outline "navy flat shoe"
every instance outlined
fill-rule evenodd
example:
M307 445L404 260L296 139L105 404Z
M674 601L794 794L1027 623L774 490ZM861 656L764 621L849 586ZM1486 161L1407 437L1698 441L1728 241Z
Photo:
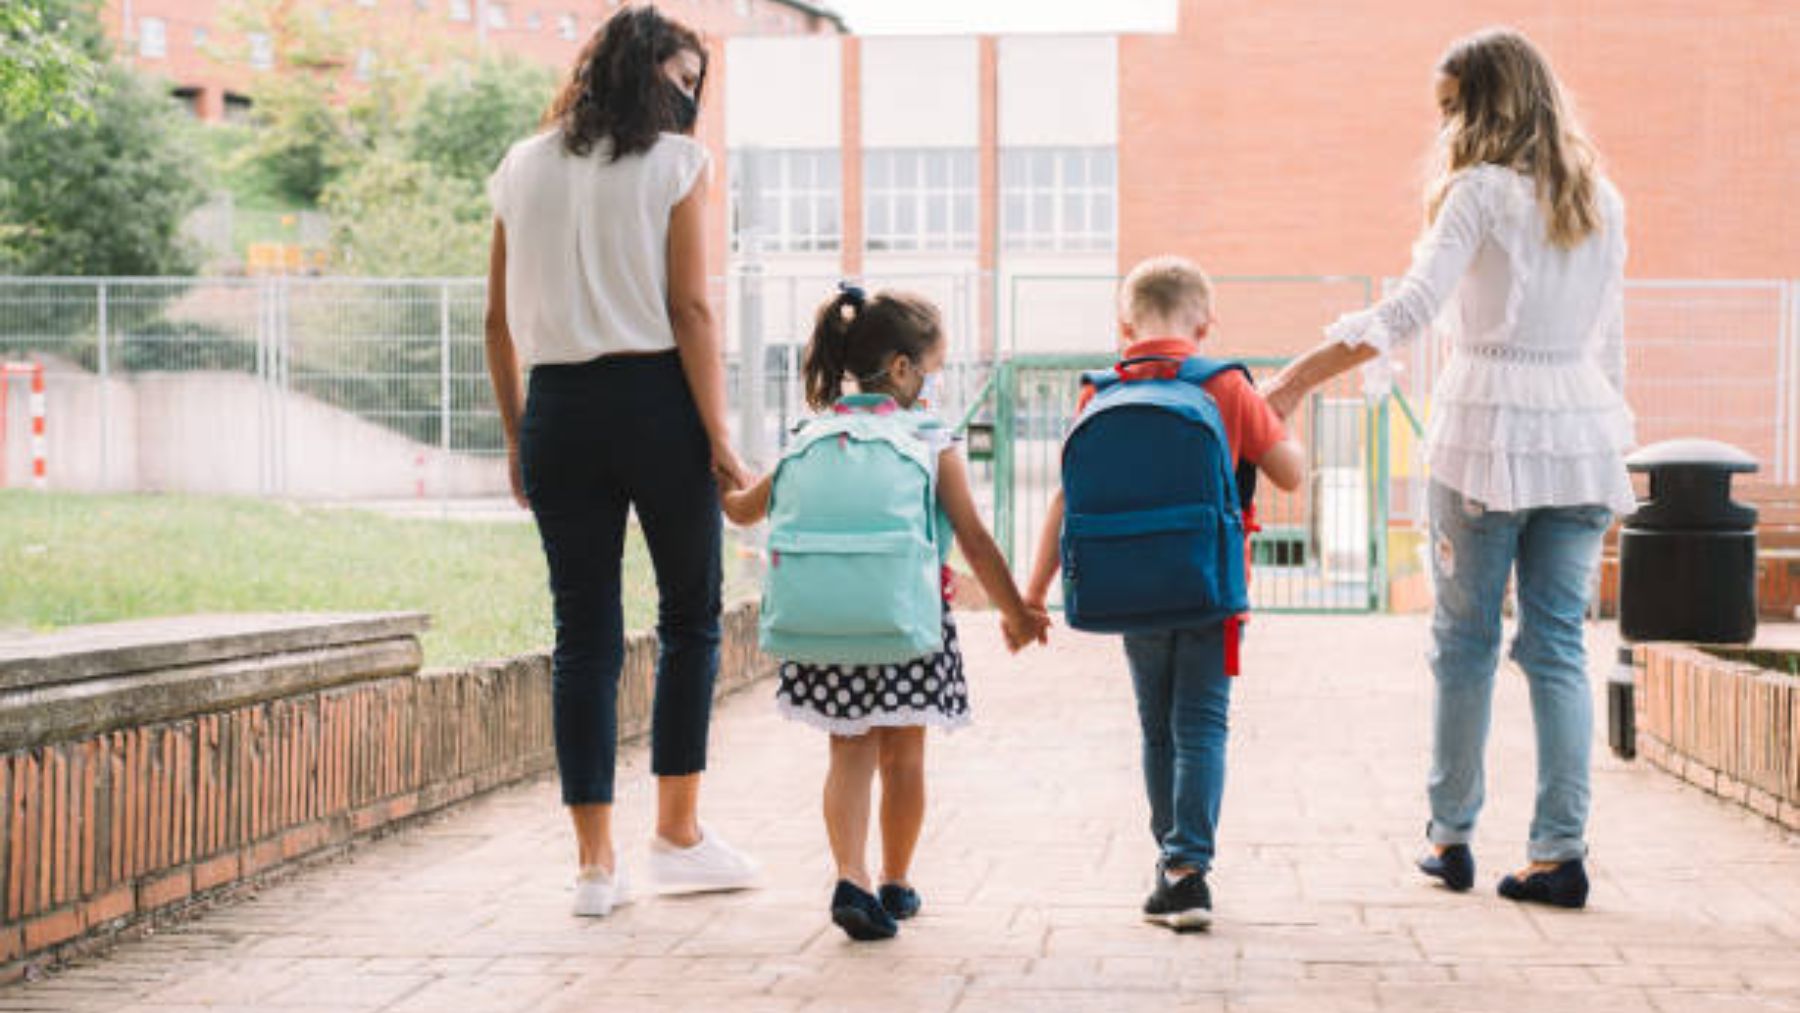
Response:
M1467 844L1447 845L1441 854L1431 853L1420 859L1417 864L1421 872L1438 879L1450 890L1458 892L1468 891L1474 885L1475 863L1471 850Z
M1497 887L1501 896L1515 901L1537 903L1568 909L1579 909L1585 906L1590 885L1581 859L1562 862L1552 870L1530 874L1522 879L1513 875L1504 876Z
M880 904L894 920L903 921L911 918L917 914L922 905L922 898L912 887L891 883L880 886L878 891Z
M875 896L848 881L840 880L837 884L831 903L831 920L852 939L858 941L878 941L892 938L897 934L898 924Z

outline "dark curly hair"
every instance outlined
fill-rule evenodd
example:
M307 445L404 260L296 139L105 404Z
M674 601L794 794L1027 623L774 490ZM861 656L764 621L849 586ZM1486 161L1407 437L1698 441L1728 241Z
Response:
M663 72L662 63L686 50L699 56L702 70L692 98L698 103L704 84L707 53L700 35L682 23L664 16L653 6L629 6L616 13L588 41L577 58L573 73L545 114L545 125L560 129L567 152L585 157L602 138L610 141L609 159L615 160L649 150L663 131L691 132L691 125L683 126L681 111L683 96Z

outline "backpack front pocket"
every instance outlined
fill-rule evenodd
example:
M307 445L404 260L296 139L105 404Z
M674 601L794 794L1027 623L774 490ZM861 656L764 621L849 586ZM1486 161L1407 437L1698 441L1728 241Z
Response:
M931 543L910 532L836 533L790 531L770 536L770 559L764 595L764 628L781 637L838 640L850 645L860 641L903 641L923 644L922 655L941 639L941 598L938 588L937 553Z
M1223 616L1242 611L1248 606L1229 590L1243 587L1243 524L1237 516L1209 505L1189 505L1109 514L1069 515L1065 558L1067 601L1071 624L1124 624L1159 616Z

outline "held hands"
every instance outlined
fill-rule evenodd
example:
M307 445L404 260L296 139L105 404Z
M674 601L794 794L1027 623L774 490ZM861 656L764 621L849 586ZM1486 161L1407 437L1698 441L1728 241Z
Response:
M717 442L712 445L712 468L722 494L743 490L753 484L753 478L737 456L734 449L726 442Z
M1015 654L1033 643L1047 644L1051 621L1046 610L1027 608L1017 615L1007 614L1002 616L1002 630L1009 652Z
M1003 616L1002 627L1009 651L1015 654L1033 643L1048 645L1048 632L1052 623L1042 596L1027 596L1022 602L1023 610L1020 614Z

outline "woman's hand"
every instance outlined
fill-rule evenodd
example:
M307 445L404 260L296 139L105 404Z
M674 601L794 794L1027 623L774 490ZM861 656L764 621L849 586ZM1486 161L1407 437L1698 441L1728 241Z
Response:
M728 442L720 441L712 444L712 468L716 479L722 491L729 492L745 489L752 484L753 478Z

